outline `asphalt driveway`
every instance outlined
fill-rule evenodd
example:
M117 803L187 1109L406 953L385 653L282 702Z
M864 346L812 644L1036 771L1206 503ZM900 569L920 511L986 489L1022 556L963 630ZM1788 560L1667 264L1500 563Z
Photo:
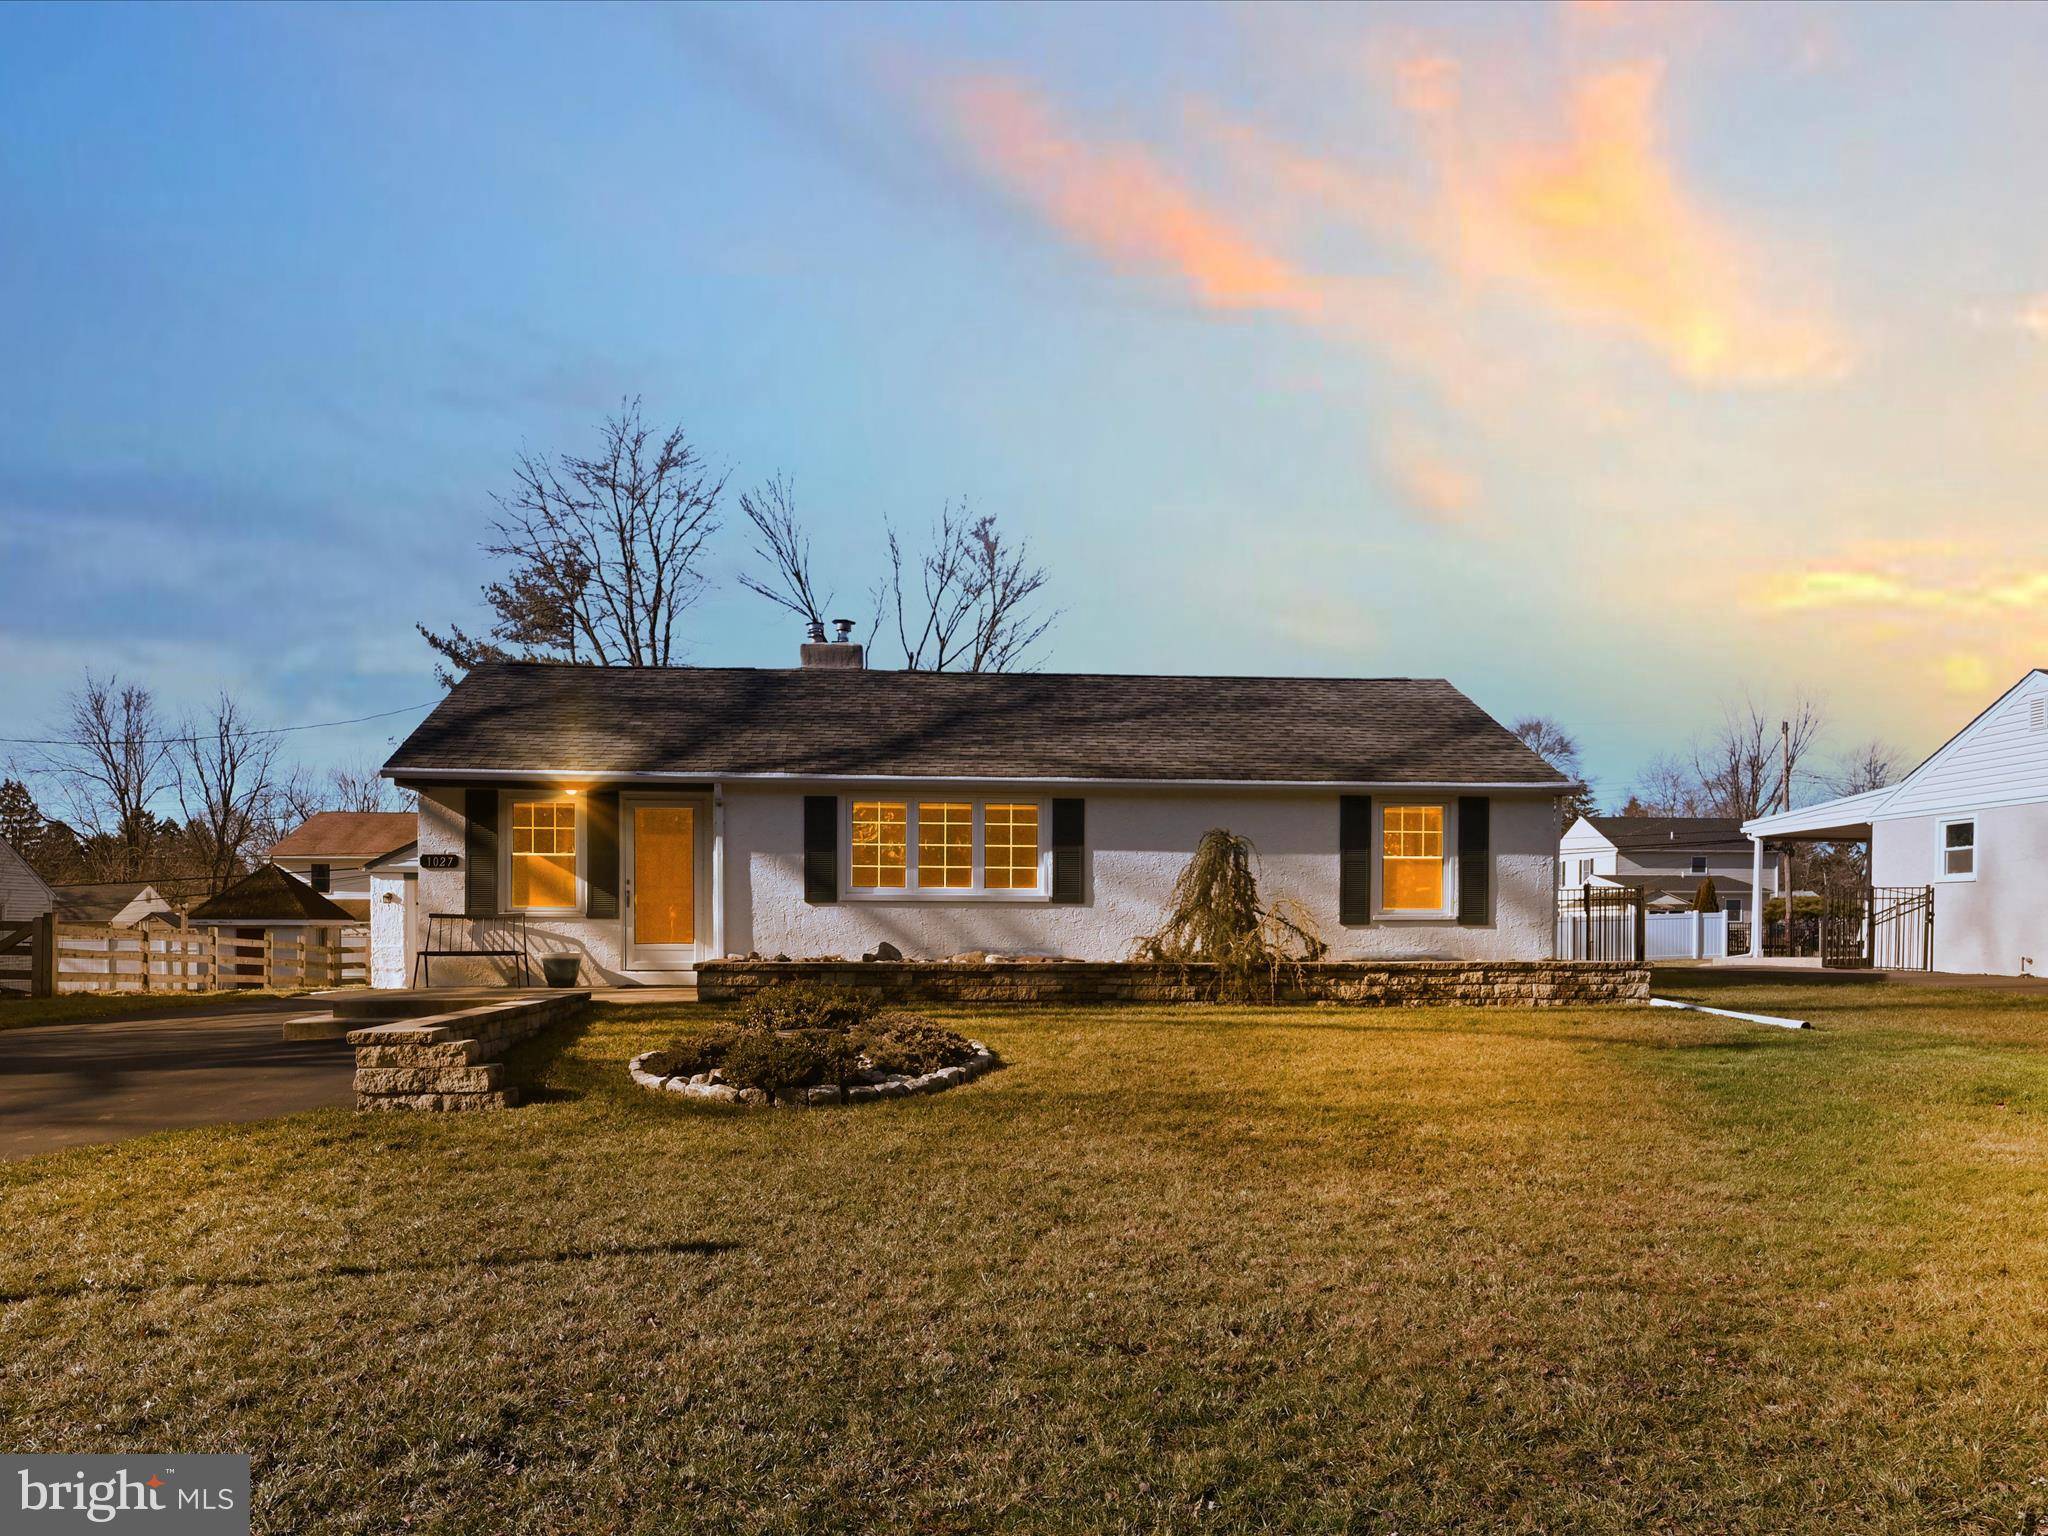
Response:
M63 1147L118 1140L162 1129L254 1119L353 1102L351 1051L340 1039L285 1043L280 1037L283 1018L308 1011L304 1001L281 1000L273 1006L243 1006L133 1020L30 1026L0 1032L0 1160L14 1160Z

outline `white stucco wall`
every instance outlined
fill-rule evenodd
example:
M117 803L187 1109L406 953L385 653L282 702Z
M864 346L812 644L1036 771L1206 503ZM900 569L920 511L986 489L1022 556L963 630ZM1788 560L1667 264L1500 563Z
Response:
M1089 791L1087 801L1086 901L1080 905L857 899L813 907L803 901L801 842L802 791L726 790L727 951L855 956L887 939L913 959L977 950L1111 960L1127 958L1136 937L1160 927L1172 885L1204 830L1220 826L1251 839L1260 857L1260 890L1267 899L1292 896L1311 910L1337 958L1546 958L1551 950L1556 813L1550 799L1495 799L1491 818L1496 881L1493 924L1462 928L1454 922L1384 922L1352 930L1338 925L1337 795L1317 792L1254 793Z
M977 950L1111 960L1127 958L1134 938L1160 926L1172 884L1203 831L1220 825L1249 838L1259 852L1261 893L1296 898L1311 910L1337 958L1544 959L1551 953L1557 816L1550 798L1494 798L1491 823L1495 887L1491 924L1467 928L1450 921L1381 921L1362 929L1338 924L1337 795L1323 792L1090 791L1087 800L1086 902L1080 904L853 899L813 907L802 899L803 787L764 789L729 784L724 791L726 954L857 955L887 939L913 959ZM663 975L622 969L622 921L561 917L530 920L535 955L573 950L585 956L585 981L663 980ZM459 790L427 790L420 799L420 853L463 855L465 839ZM420 913L462 911L465 873L422 869L417 893ZM459 962L435 961L434 981L451 983L497 973Z
M2048 974L2048 827L2048 803L2037 802L1879 821L1872 828L1872 881L1879 886L1933 885L1935 914L1933 966L1938 971L1983 974ZM1942 822L1970 815L1976 820L1975 877L1969 880L1943 879L1939 851Z
M409 973L417 941L413 935L412 917L416 906L416 880L410 874L395 872L365 872L370 914L370 985L380 988L403 988L409 984Z

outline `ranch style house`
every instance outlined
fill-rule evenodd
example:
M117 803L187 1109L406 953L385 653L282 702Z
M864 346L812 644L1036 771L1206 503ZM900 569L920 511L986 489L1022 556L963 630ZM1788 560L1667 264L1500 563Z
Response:
M418 795L416 900L435 947L503 948L514 930L535 954L577 954L585 984L669 983L719 956L858 957L887 942L911 960L972 952L1119 961L1164 920L1173 884L1206 830L1225 827L1255 845L1262 897L1302 902L1338 959L1548 960L1552 949L1560 798L1577 787L1444 680L935 673L866 670L857 643L807 643L799 669L618 668L503 662L474 668L393 754L383 772ZM473 962L433 959L434 983L504 975L502 955Z

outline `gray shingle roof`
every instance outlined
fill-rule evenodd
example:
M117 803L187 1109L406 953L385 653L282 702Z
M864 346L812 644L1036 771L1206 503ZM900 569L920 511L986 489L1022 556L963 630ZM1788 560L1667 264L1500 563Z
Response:
M1748 853L1749 842L1742 832L1740 818L1625 816L1596 816L1587 818L1594 828L1618 848L1639 850L1665 848L1693 851L1715 848L1735 849Z
M304 882L276 865L264 865L191 910L189 920L200 924L242 922L257 924L267 921L349 923L359 919Z
M630 774L944 777L1022 779L1491 784L1559 788L1567 781L1497 722L1443 680L934 673L824 669L602 668L502 662L473 669L398 749L385 768L398 777L477 770Z

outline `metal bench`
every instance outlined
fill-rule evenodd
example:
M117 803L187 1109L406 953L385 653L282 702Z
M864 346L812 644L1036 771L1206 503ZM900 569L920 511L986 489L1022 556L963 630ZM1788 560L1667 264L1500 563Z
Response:
M426 986L431 986L430 958L457 958L482 957L517 961L520 986L531 986L530 954L525 914L513 914L475 917L462 913L428 913L426 940L416 956L414 978L416 987L424 977ZM516 931L518 944L493 945L475 941L472 933L473 925L493 924Z

